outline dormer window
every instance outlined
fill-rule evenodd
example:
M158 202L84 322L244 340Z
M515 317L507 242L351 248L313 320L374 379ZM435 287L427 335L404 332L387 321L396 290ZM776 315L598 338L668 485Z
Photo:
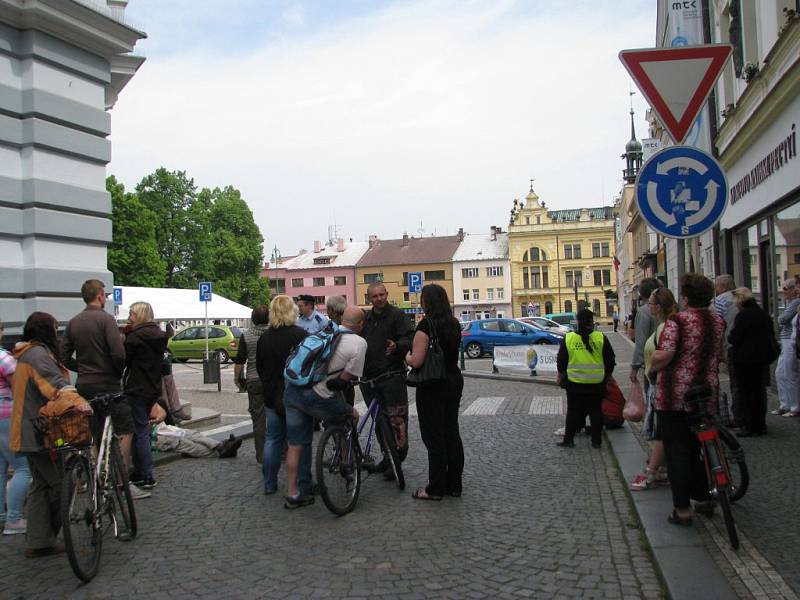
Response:
M331 264L332 260L333 257L327 256L322 256L324 257L320 257L314 258L313 263L315 265L326 265Z

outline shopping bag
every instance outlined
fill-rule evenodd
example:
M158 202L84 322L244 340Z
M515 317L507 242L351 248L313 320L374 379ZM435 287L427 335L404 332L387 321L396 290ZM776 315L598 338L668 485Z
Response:
M623 410L623 416L627 421L634 422L639 422L643 419L645 411L644 394L641 384L638 381L633 383Z

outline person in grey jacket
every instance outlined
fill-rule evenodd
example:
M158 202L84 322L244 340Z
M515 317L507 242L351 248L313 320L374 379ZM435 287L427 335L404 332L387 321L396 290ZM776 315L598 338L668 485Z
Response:
M800 417L800 362L796 355L791 338L792 332L792 321L797 314L800 306L800 290L795 279L787 279L783 284L782 289L785 300L785 308L778 320L778 335L781 348L781 353L778 359L775 373L778 390L779 408L772 413L788 417Z
M267 330L269 321L269 308L263 304L255 307L251 314L251 327L244 331L239 340L238 351L234 361L234 377L237 382L244 370L246 380L246 390L248 394L248 410L253 424L253 428L256 459L260 465L263 461L263 454L267 426L263 388L256 366L256 357L258 342L262 334Z
M727 365L729 375L731 396L729 407L720 405L720 412L728 411L730 418L729 426L740 426L744 423L746 411L737 384L738 378L735 372L735 364L727 358L732 348L728 338L733 328L735 319L739 311L739 304L734 296L735 282L732 276L726 273L714 279L715 296L712 309L726 322L725 343L722 356Z
M658 324L658 320L653 315L647 303L653 291L663 286L657 278L645 278L638 286L639 295L642 303L637 312L634 320L635 342L635 346L631 364L630 380L632 383L638 381L638 373L644 363L644 347L647 340L654 332ZM645 392L649 386L647 378L645 376Z

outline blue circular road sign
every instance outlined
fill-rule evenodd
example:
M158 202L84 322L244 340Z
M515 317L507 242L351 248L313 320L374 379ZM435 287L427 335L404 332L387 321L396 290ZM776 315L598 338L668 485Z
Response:
M687 238L699 235L711 228L719 221L726 207L728 190L725 174L716 160L708 154L696 148L688 146L670 146L656 153L647 161L638 174L635 187L636 198L640 213L647 223L658 233L670 238Z

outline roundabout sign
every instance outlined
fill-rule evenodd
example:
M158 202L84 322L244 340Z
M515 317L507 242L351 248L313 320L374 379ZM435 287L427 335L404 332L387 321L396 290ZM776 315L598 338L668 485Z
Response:
M716 160L708 154L696 148L687 146L670 146L654 154L639 171L635 186L636 198L640 213L647 223L659 234L672 238L688 238L697 236L710 229L719 221L726 207L728 190L725 174Z

